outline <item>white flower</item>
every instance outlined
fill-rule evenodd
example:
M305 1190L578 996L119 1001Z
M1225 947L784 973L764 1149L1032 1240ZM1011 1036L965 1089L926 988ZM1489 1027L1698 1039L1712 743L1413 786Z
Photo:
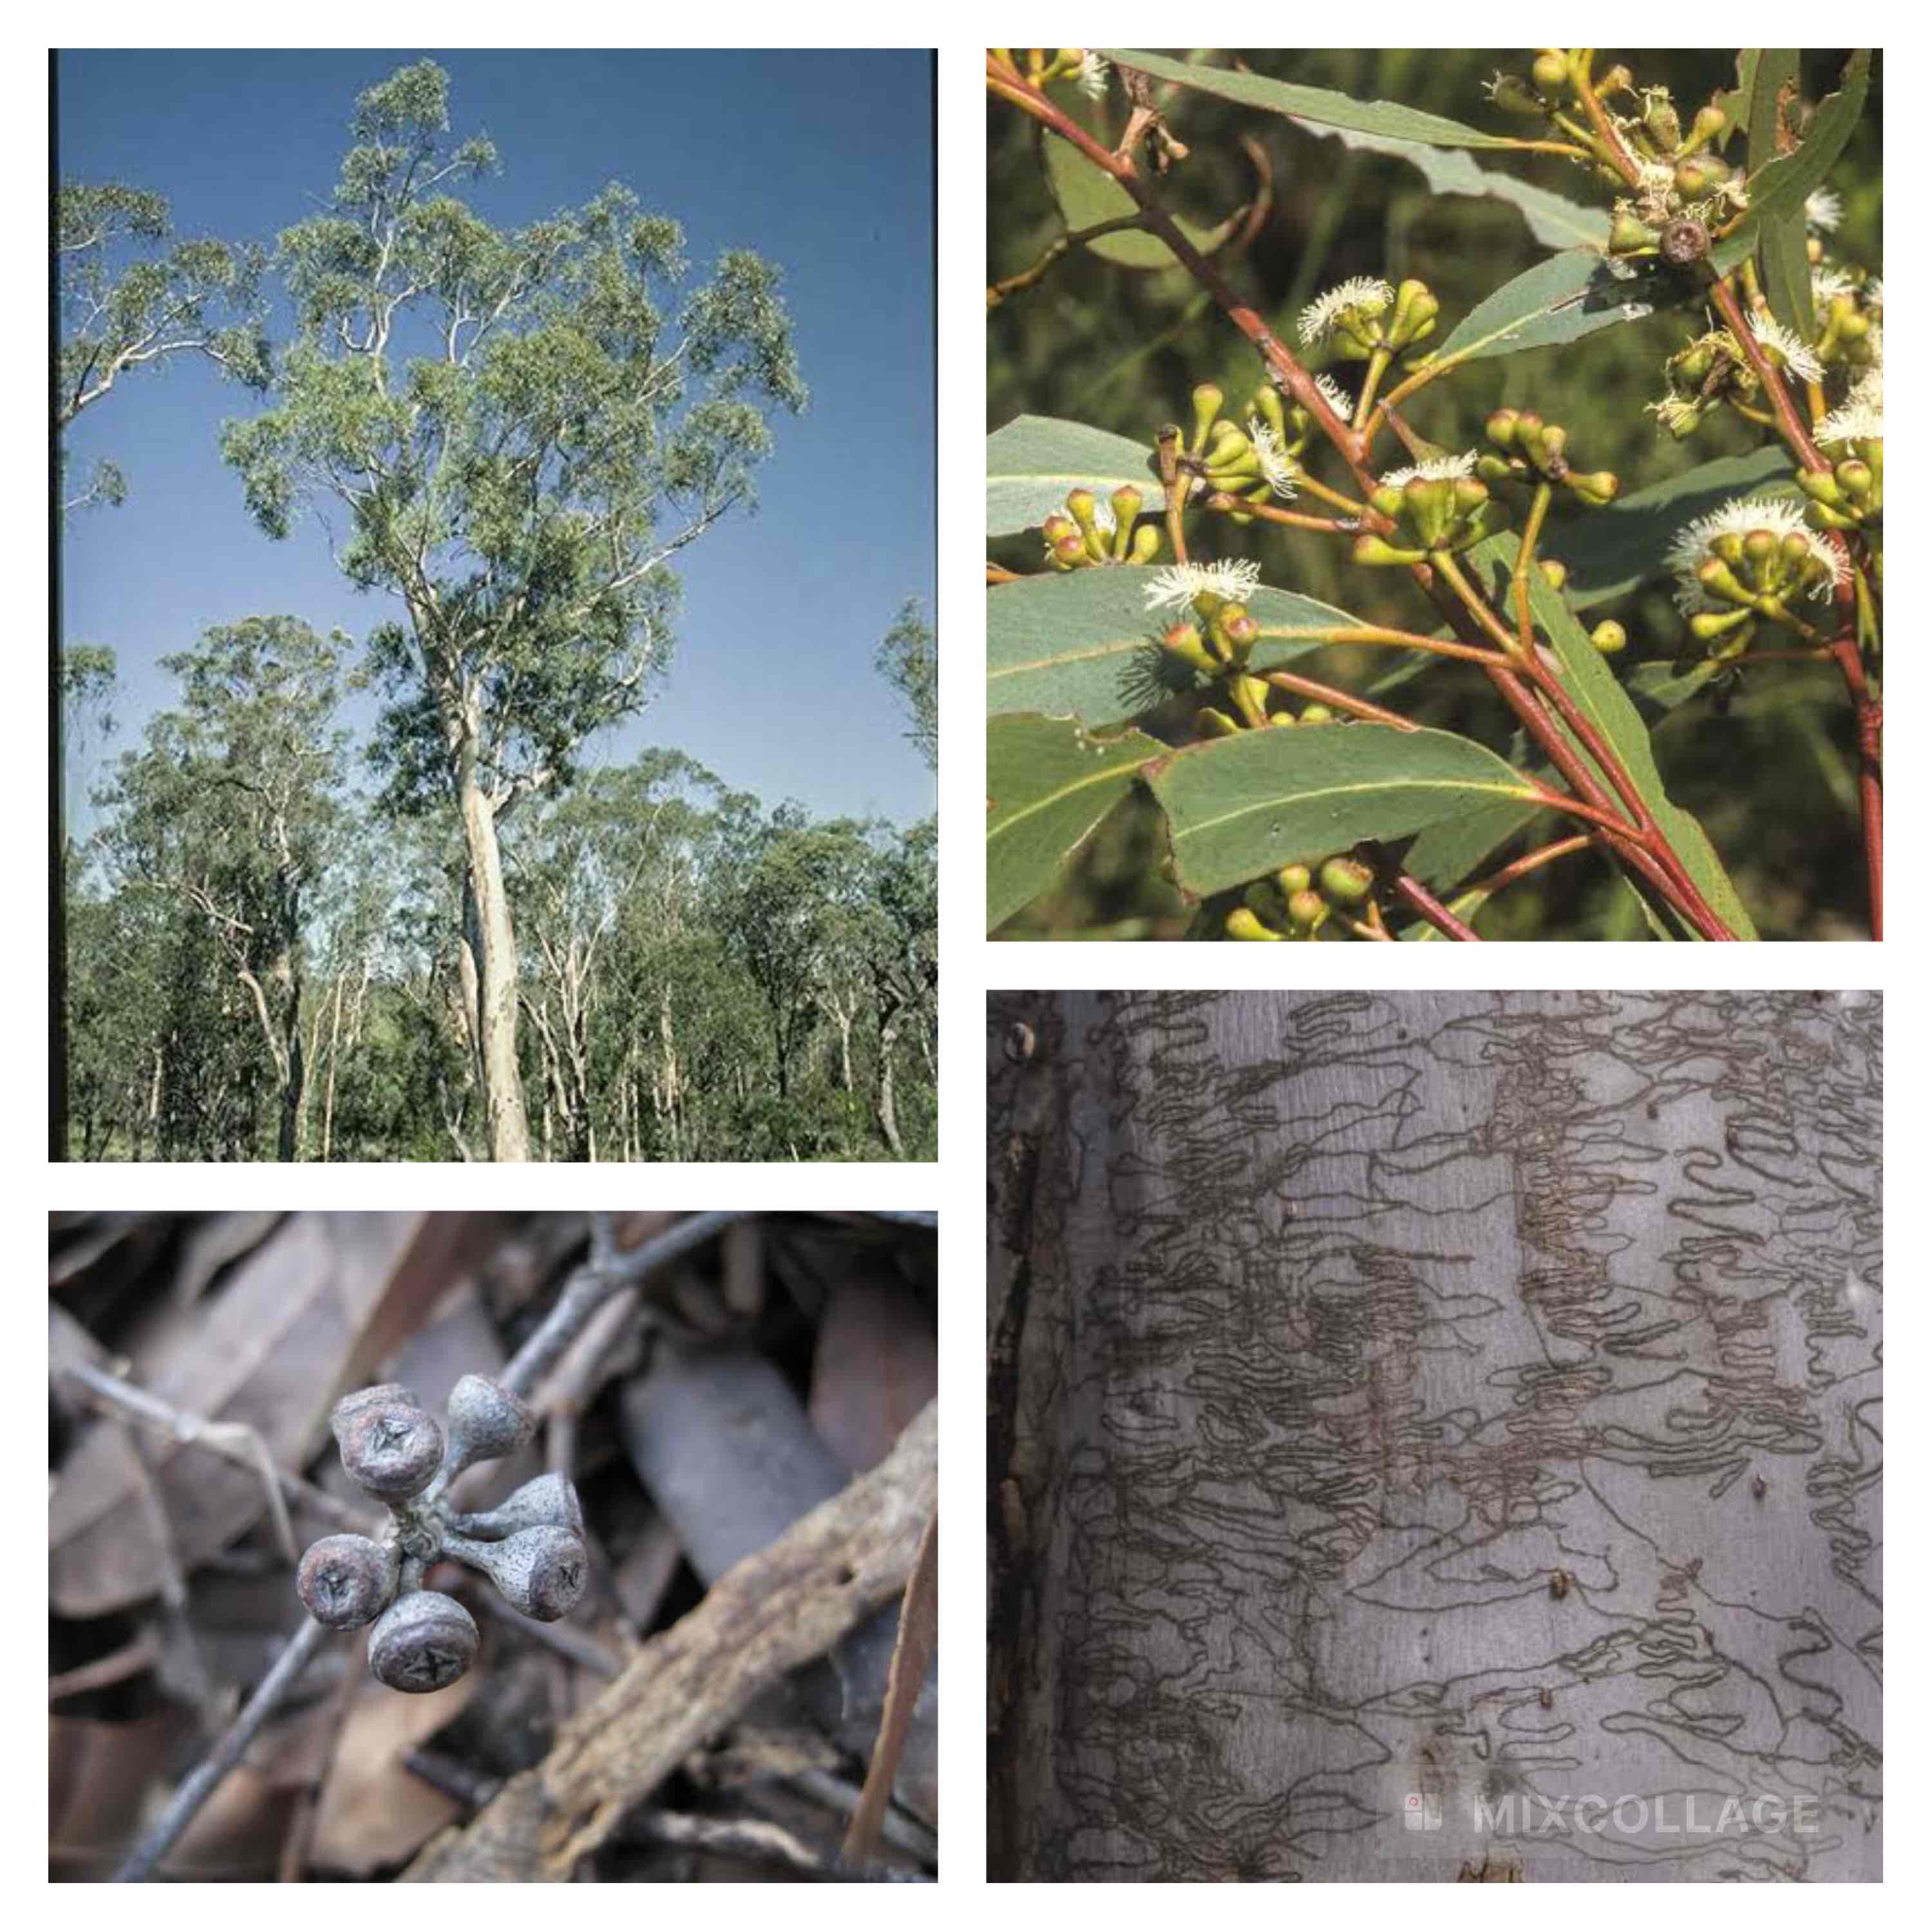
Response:
M1811 291L1814 304L1822 308L1841 296L1855 293L1857 286L1850 275L1842 268L1820 267L1812 269Z
M1673 434L1682 436L1696 424L1702 415L1696 402L1671 395L1645 406L1648 412L1658 417L1661 425Z
M1835 230L1842 218L1843 206L1840 197L1834 191L1820 188L1808 195L1804 205L1804 218L1808 227L1815 232L1825 233Z
M1819 422L1812 431L1814 442L1820 444L1882 440L1884 433L1882 402L1860 399L1856 391L1845 402Z
M1250 417L1246 431L1264 476L1275 495L1286 500L1295 496L1296 465L1287 454L1272 428L1258 417Z
M1110 64L1095 51L1090 49L1083 51L1076 82L1082 92L1096 100L1105 98L1111 72Z
M1750 325L1753 334L1761 346L1776 351L1792 373L1806 382L1819 382L1823 378L1823 368L1814 350L1793 332L1767 314L1754 314Z
M1250 598L1259 584L1259 565L1251 561L1226 561L1209 564L1191 563L1169 566L1155 573L1145 587L1145 608L1150 610L1166 607L1185 608L1191 605L1196 596L1204 592L1230 602L1244 604Z
M1472 475L1477 460L1474 452L1426 459L1418 464L1393 471L1378 479L1378 488L1401 488L1412 480L1436 481L1458 479Z
M1814 586L1814 595L1821 596L1846 578L1846 568L1838 550L1808 526L1803 506L1792 500L1761 496L1738 499L1695 520L1678 533L1666 554L1666 561L1679 578L1674 601L1685 615L1720 608L1699 580L1696 573L1706 560L1712 540L1729 533L1743 537L1758 530L1768 531L1780 541L1794 534L1803 538L1810 554L1828 574Z
M1378 314L1386 310L1394 300L1394 291L1390 284L1375 277L1356 277L1325 292L1304 309L1298 322L1300 340L1306 347L1325 340L1340 318L1352 310L1364 310Z
M1324 371L1316 374L1312 379L1316 386L1337 415L1346 422L1352 422L1355 405L1353 400L1330 374Z
M1106 497L1096 494L1092 508L1092 517L1096 530L1103 536L1110 536L1116 530L1117 521L1111 502Z

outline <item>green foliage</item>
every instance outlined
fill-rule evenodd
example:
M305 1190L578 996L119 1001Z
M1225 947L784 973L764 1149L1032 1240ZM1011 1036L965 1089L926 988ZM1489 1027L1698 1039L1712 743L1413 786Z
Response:
M160 196L119 183L62 182L55 201L58 322L53 419L58 430L101 400L126 372L188 353L202 354L248 388L260 389L269 379L268 350L256 304L262 260L260 250L196 238L164 247L170 232L168 202ZM85 489L62 500L64 509L124 501L126 482L115 464L100 462Z
M1529 790L1508 764L1477 743L1450 734L1361 724L1253 731L1205 742L1178 752L1148 766L1147 781L1167 816L1179 883L1186 890L1204 898L1295 862L1312 864L1364 840L1398 840L1427 827L1527 800Z
M450 141L447 76L422 61L364 92L330 208L283 232L278 253L299 321L262 415L226 426L223 448L263 530L281 536L303 503L338 502L351 519L340 560L353 582L398 597L407 615L372 638L371 664L389 699L376 744L392 806L420 809L448 797L454 760L471 770L494 809L568 779L584 739L643 706L668 663L678 593L672 558L753 495L753 472L771 447L768 415L806 404L776 269L752 254L731 250L676 305L686 269L681 230L614 184L582 208L513 230L495 227L447 189L494 167L489 142Z
M1480 446L1484 417L1503 404L1570 424L1572 454L1624 480L1615 505L1581 514L1559 494L1537 553L1569 568L1561 595L1533 570L1527 582L1535 637L1586 721L1612 749L1701 892L1734 932L1778 935L1849 936L1863 918L1850 721L1820 671L1772 662L1718 674L1677 658L1686 626L1670 604L1664 550L1683 526L1720 502L1790 488L1791 452L1722 409L1697 426L1694 448L1660 433L1654 404L1664 358L1710 326L1696 274L1646 258L1609 263L1599 248L1612 194L1599 168L1538 154L1454 154L1461 133L1497 124L1486 77L1516 56L1386 50L1196 55L1186 62L1108 54L1156 77L1166 127L1141 146L1161 206L1198 224L1236 202L1254 172L1274 185L1274 216L1215 262L1236 297L1300 355L1299 315L1315 294L1359 275L1393 284L1419 277L1442 302L1444 334L1432 357L1391 370L1383 392L1419 367L1436 373L1402 404L1406 456L1384 428L1372 470ZM1226 692L1184 695L1131 568L1042 572L1039 524L1082 485L1102 496L1130 482L1160 518L1154 440L1200 384L1241 398L1256 385L1254 350L1184 268L1124 275L1088 249L1061 255L989 314L988 555L1022 577L989 591L989 710L1057 715L1059 743L1131 720L1148 740L1151 772L1284 766L1378 729L1246 733L1172 754L1208 728L1201 698L1232 715ZM1423 724L1507 750L1508 766L1562 790L1568 782L1510 739L1514 720L1480 674L1436 658L1266 634L1296 628L1262 610L1270 595L1294 596L1340 622L1449 635L1404 571L1349 569L1346 539L1189 510L1190 555L1262 566L1251 670L1278 667L1390 703ZM1260 788L1254 812L1203 808L1214 825L1180 839L1156 790L1129 784L1019 907L994 877L992 915L1010 936L1174 936L1202 927L1190 897L1240 881L1186 859L1195 842L1288 820ZM1879 96L1866 58L1803 55L1793 148L1752 181L1749 208L1716 256L1734 262L1795 217L1828 170L1846 208L1829 256L1876 273ZM1033 268L1062 224L1070 144L1048 136L1044 175L1038 123L1002 104L992 114L992 281ZM1480 904L1484 936L1643 936L1646 906L1612 866L1569 859ZM1535 830L1540 842L1577 829L1535 806L1504 802L1424 828L1395 855L1445 898ZM1732 79L1728 56L1625 55L1644 85L1669 85L1684 115ZM1468 554L1462 567L1508 628L1526 488L1509 496L1513 530ZM1112 147L1130 110L1118 86L1097 105L1052 87L1054 105ZM1000 749L1010 724L1043 734L1054 720L993 717L988 754L1017 797L1026 776ZM1574 613L1614 617L1634 646L1612 664ZM1319 436L1300 459L1332 487L1361 494ZM1732 112L1742 124L1765 69L1744 62ZM1266 840L1234 862L1252 879L1286 858ZM1317 519L1337 513L1304 487L1287 508ZM1398 129L1379 93L1435 123ZM1490 148L1545 130L1503 122ZM1648 112L1634 88L1617 95L1613 114ZM1180 854L1178 893L1161 861Z
M910 723L907 736L917 748L929 767L936 769L938 755L938 688L936 635L932 626L925 621L917 599L908 599L880 646L875 658L876 668L904 700Z

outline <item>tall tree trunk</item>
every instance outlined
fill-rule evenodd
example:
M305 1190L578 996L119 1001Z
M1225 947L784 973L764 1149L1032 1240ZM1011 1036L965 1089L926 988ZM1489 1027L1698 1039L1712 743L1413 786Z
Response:
M466 849L465 921L475 979L475 1032L479 1083L487 1108L491 1158L500 1161L527 1160L531 1148L517 1051L518 968L494 812L472 773L466 772L458 782L458 801Z
M283 1088L278 1138L278 1160L290 1162L300 1160L307 1065L300 1022L301 978L291 971L284 997L282 1052Z
M998 994L989 1004L990 1871L1004 1879L1832 1881L1880 1876L1880 1004L1873 994L1350 993Z
M874 1114L880 1132L894 1158L904 1160L904 1150L896 1121L893 1054L904 1010L902 1006L890 1006L882 1008L878 1035L878 1065Z

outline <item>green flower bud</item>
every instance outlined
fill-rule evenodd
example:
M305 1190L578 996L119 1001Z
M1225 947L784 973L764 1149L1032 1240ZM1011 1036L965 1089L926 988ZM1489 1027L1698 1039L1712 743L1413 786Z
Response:
M1081 567L1089 561L1084 542L1077 531L1072 531L1050 545L1048 554L1054 568L1063 572Z
M1193 436L1190 447L1192 453L1198 457L1206 446L1210 430L1220 415L1224 399L1222 390L1211 382L1197 386L1192 394L1193 412Z
M1559 50L1547 49L1540 51L1530 68L1530 77L1534 86L1546 100L1558 99L1568 84L1569 75L1568 64Z
M1614 500L1619 489L1619 481L1614 472L1606 471L1586 474L1571 472L1564 479L1568 488L1580 500L1593 507L1602 507Z
M1228 912L1223 926L1228 939L1240 940L1281 940L1284 935L1268 928L1250 908L1242 905Z
M1499 73L1489 86L1490 97L1495 105L1501 110L1526 118L1544 118L1546 107L1521 76Z
M1538 567L1550 589L1561 592L1567 580L1567 566L1559 560L1553 558L1542 558L1538 560Z
M1308 890L1312 881L1310 868L1304 864L1294 863L1280 868L1275 874L1275 880L1285 901L1297 894Z
M1373 566L1415 564L1426 560L1426 552L1420 548L1395 547L1383 537L1369 532L1358 536L1352 548L1352 560L1358 565Z
M1320 869L1321 891L1331 902L1347 905L1358 903L1366 896L1374 881L1372 868L1347 856L1339 856L1327 860Z
M1705 148L1721 135L1727 124L1727 118L1723 110L1713 105L1707 105L1697 112L1683 146L1687 152Z
M1225 602L1214 613L1209 624L1210 640L1225 663L1244 664L1258 637L1259 628L1243 605Z
M1319 894L1312 890L1304 890L1291 896L1287 904L1288 916L1292 928L1310 938L1329 916L1330 908Z
M1508 450L1514 446L1521 413L1513 408L1504 406L1492 412L1485 422L1485 434L1500 448Z
M1609 242L1609 251L1614 254L1629 254L1654 251L1658 244L1656 232L1627 209L1621 209L1614 214Z
M1222 667L1205 648L1198 628L1193 624L1182 620L1173 624L1162 634L1162 644L1165 650L1195 669L1211 676L1218 674Z
M1128 561L1135 565L1144 565L1151 562L1160 550L1162 541L1162 531L1157 525L1149 524L1139 526L1133 531Z
M1612 656L1624 650L1628 636L1623 626L1613 620L1606 620L1594 628L1591 634L1591 640L1594 648L1604 656Z
M1397 352L1414 346L1432 333L1440 307L1439 302L1424 283L1412 278L1400 284L1386 337L1387 346Z
M1456 507L1453 484L1448 479L1430 479L1417 476L1404 485L1404 520L1426 550L1439 549L1448 538Z
M1322 724L1333 722L1335 714L1329 706L1318 702L1307 704L1300 713L1300 723L1305 726Z
M1280 392L1272 382L1264 382L1258 387L1250 400L1250 412L1259 417L1285 448L1290 438Z
M1194 722L1196 730L1202 736L1209 738L1239 735L1242 728L1234 718L1214 707L1204 707L1196 712Z
M1645 131L1659 148L1668 151L1678 148L1682 139L1681 124L1676 112L1666 89L1658 88L1646 90L1642 118Z

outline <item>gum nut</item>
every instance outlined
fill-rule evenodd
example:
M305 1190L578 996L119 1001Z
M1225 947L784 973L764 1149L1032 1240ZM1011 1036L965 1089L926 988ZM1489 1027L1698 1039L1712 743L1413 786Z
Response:
M388 1586L388 1562L380 1546L370 1538L353 1533L326 1536L310 1546L301 1560L297 1576L298 1594L311 1616L328 1628L340 1630L358 1628L372 1621L382 1610Z
M398 1600L376 1622L369 1639L370 1666L377 1680L397 1690L419 1694L442 1689L464 1675L475 1660L478 1643L478 1628L468 1612L453 1598L437 1592L418 1591Z
M456 1517L453 1527L462 1535L490 1540L506 1537L532 1527L556 1526L581 1533L584 1525L580 1505L574 1484L560 1472L552 1472L521 1485L493 1510Z
M442 1456L443 1440L438 1424L427 1412L395 1400L368 1403L352 1411L337 1430L343 1466L358 1484L370 1492L389 1501L416 1496L435 1474Z
M581 1538L569 1530L544 1526L520 1532L500 1544L488 1546L487 1573L505 1598L524 1614L543 1622L556 1621L567 1614L582 1596L588 1577L587 1553Z
M536 1430L536 1417L524 1401L490 1379L467 1374L456 1384L446 1405L452 1451L458 1467L479 1460L494 1460L513 1452L530 1442Z

